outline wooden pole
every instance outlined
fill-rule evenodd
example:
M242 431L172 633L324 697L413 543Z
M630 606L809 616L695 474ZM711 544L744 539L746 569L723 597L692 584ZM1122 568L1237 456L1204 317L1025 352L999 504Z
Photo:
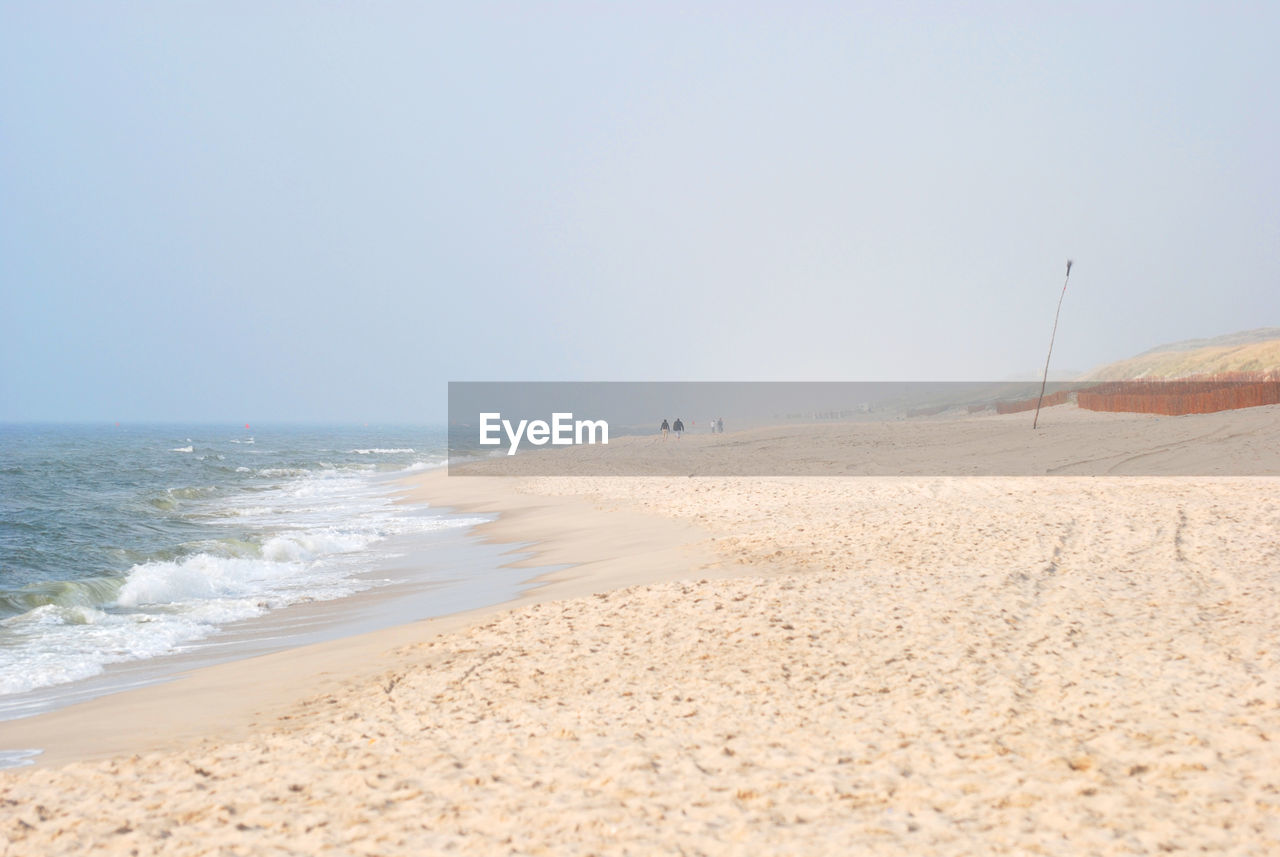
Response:
M1039 414L1047 382L1047 375L1058 323L1060 312L1073 262L1069 259L1066 263L1066 275L1056 312L1042 381L1042 385L1033 422L1033 431L1037 428Z

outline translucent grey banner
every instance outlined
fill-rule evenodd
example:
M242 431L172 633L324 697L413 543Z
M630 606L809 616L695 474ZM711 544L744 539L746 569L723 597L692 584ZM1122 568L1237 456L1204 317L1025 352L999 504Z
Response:
M1280 467L1280 379L1048 384L1042 396L1039 382L450 382L449 387L449 475L473 476L1039 476L1043 475L1276 476Z

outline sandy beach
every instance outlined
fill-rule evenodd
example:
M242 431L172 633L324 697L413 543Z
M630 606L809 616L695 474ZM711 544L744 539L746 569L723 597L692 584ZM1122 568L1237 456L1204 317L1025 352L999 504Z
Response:
M412 498L462 511L497 513L481 534L519 547L521 564L555 569L514 604L202 670L180 681L102 699L41 717L0 724L3 749L46 748L36 767L0 772L1 854L592 854L1273 854L1280 850L1280 541L1280 477L1158 475L1245 461L1274 474L1280 407L1165 420L1054 409L1043 423L1077 462L1100 460L1120 474L1140 454L1146 476L537 476L468 477L437 472L414 478ZM1092 449L1098 434L1141 438L1141 448ZM952 456L933 420L920 430L936 456ZM896 436L910 445L912 423Z

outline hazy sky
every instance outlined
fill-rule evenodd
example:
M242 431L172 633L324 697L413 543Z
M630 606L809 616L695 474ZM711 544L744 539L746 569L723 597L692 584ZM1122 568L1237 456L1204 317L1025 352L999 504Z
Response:
M1041 365L1067 257L1075 258L1053 365L1081 370L1169 341L1280 323L1280 4L939 4L884 3L780 4L173 3L0 2L0 419L433 420L443 417L447 380L969 380L1035 376Z

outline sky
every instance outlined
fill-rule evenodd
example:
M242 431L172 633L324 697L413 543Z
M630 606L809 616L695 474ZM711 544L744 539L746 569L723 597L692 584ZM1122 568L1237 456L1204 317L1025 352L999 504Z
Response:
M444 418L447 381L998 380L1039 375L1068 258L1074 260L1052 361L1057 370L1082 370L1168 342L1280 323L1280 4L776 3L0 2L0 420L432 421Z

